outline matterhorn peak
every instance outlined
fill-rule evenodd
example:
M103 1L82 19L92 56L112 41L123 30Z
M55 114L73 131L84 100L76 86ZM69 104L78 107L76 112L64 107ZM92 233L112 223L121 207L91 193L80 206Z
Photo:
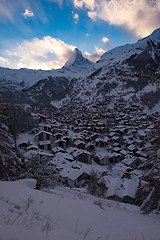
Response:
M83 68L87 68L92 66L93 64L94 63L88 60L89 59L84 58L81 52L78 48L75 48L73 53L70 59L65 63L64 67L70 68L69 67Z

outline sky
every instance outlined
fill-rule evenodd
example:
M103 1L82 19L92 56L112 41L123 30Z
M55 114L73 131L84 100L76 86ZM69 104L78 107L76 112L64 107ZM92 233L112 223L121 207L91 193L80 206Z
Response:
M103 53L115 47L129 43L133 43L142 38L150 34L156 29L160 27L160 0L0 0L0 66L10 68L17 69L21 68L40 69L48 70L51 69L61 68L72 55L75 48L79 49L85 57L94 62L98 60Z

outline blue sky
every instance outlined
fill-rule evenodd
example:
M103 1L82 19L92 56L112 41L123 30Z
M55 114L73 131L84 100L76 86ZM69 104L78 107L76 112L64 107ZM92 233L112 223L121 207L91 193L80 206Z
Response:
M75 46L80 49L85 57L93 61L97 61L102 54L112 48L123 44L136 42L140 38L148 35L157 28L160 27L160 0L70 0L0 0L0 66L4 67L15 68L49 69L62 67L64 64L73 53Z

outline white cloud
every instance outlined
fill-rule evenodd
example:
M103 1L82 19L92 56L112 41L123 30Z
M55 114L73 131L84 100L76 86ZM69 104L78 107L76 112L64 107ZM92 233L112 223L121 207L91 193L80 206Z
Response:
M92 10L95 8L95 4L96 0L74 0L74 6L77 8L84 8L82 7L87 8L89 9Z
M103 43L108 43L109 41L109 39L107 37L103 37L102 39Z
M135 34L136 36L143 37L150 34L154 30L160 26L160 0L94 0L90 1L86 0L73 0L75 7L84 8L88 9L88 15L91 19L95 20L97 17L102 19L110 24L125 27L129 31Z
M75 15L74 13L73 19L75 19L75 23L77 23L79 19L79 15L76 13Z
M90 11L89 10L88 15L93 21L96 19L97 15L96 11Z
M84 57L93 62L94 62L98 61L101 56L105 53L105 52L106 51L101 48L99 48L95 46L95 51L92 53L90 53L86 51L85 50Z
M33 17L34 15L34 14L31 10L25 9L25 12L21 14L26 18L27 17Z
M47 70L55 68L61 68L65 63L71 56L76 46L70 45L66 43L59 39L53 38L50 36L46 36L42 39L35 38L31 41L25 41L16 46L16 47L9 50L6 50L6 56L5 56L8 60L9 61L3 64L4 67L15 68L21 68L42 69Z
M2 57L0 57L0 62L4 62L2 63L7 62L8 62L8 60Z
M88 33L86 33L86 36L89 37L91 35Z

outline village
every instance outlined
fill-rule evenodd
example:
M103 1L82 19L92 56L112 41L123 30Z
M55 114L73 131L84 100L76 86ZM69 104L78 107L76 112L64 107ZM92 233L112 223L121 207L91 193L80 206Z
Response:
M83 188L89 180L94 171L99 183L102 181L105 183L106 193L105 197L108 199L116 200L134 204L138 188L148 186L147 178L153 169L153 163L151 158L152 146L156 136L152 136L155 123L158 121L159 113L153 113L149 115L142 110L144 109L135 103L131 105L130 108L126 107L121 103L112 110L105 111L98 111L91 115L91 111L75 111L75 114L66 110L69 113L62 116L56 115L51 121L47 116L40 114L33 114L34 118L38 119L38 123L36 127L31 130L30 133L20 133L18 140L18 146L24 157L24 161L35 161L36 166L46 164L50 169L50 176L56 174L57 180L69 188Z

